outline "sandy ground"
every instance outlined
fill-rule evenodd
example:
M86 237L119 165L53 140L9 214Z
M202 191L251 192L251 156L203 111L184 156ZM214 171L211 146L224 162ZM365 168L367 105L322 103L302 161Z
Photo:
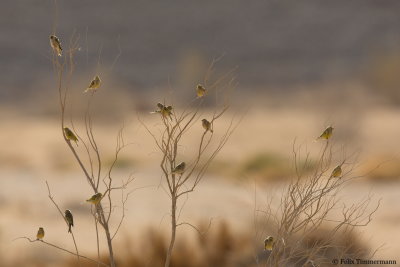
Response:
M47 240L73 250L73 246L64 223L47 196L45 181L49 182L53 195L63 211L68 208L73 211L76 225L74 229L78 244L85 255L93 253L95 236L93 229L93 222L90 216L90 207L83 201L91 195L83 176L63 142L57 121L48 119L10 119L2 122L0 161L0 209L0 250L6 260L32 256L47 249L37 244L30 244L21 240L10 242L15 238L21 236L34 237L39 226L45 226ZM162 229L168 229L168 197L159 185L161 178L158 163L159 155L151 138L136 119L136 115L132 115L132 119L126 121L126 130L127 142L133 142L121 156L129 165L114 172L116 181L127 177L132 171L136 179L129 190L135 190L127 204L125 221L119 233L121 240L125 237L138 237L149 225ZM329 123L322 115L304 111L288 111L254 110L245 117L218 159L236 165L251 155L265 151L276 153L290 158L294 139L313 153L319 151L321 145L313 141L322 128ZM180 220L194 224L211 219L215 221L227 221L238 231L248 232L253 219L254 199L254 181L250 179L221 179L212 173L208 173L198 188L186 202ZM399 200L400 183L373 183L364 179L349 186L343 194L343 200L347 203L357 202L371 192L374 196L374 200L382 199L381 206L371 224L366 228L361 229L363 239L374 248L383 245L378 254L380 259L397 259L400 246L398 241L400 216L397 204ZM396 157L397 149L393 144L400 132L400 112L396 110L380 110L367 112L353 125L347 120L335 124L337 137L334 141L337 145L346 144L346 153L353 151L360 151L360 160L377 155L389 155ZM104 160L110 162L118 126L113 124L108 126L100 125L95 128L99 142L103 145ZM282 184L257 185L257 202L261 203L272 197L278 198ZM192 154L191 145L201 130L195 129L182 148L183 156L190 158ZM159 126L156 118L145 115L142 119L154 130ZM119 204L115 209L116 218L113 222L113 228L117 225L121 210ZM47 256L52 259L62 256L62 252L55 252ZM345 128L345 124L353 127ZM25 256L20 255L22 249Z

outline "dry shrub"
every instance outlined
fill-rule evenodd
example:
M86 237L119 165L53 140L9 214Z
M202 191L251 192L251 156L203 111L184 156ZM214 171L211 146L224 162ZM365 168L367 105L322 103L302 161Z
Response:
M293 147L296 176L281 193L278 208L270 202L262 209L256 208L255 221L257 221L258 214L262 214L266 231L263 232L274 237L275 243L273 250L267 253L267 257L256 257L256 262L262 262L267 266L303 266L307 264L318 266L323 266L330 263L335 258L366 256L367 250L356 241L355 234L357 229L368 225L379 206L379 201L375 207L371 207L372 197L369 195L355 203L347 203L341 200L341 193L346 185L357 177L353 175L354 165L346 163L346 158L338 162L335 159L332 146L328 140L323 145L314 169L311 173L304 173L300 162L300 156L301 149ZM338 177L333 177L332 170L339 164L344 172ZM264 237L258 236L260 244ZM271 225L275 227L275 231L271 231ZM256 229L259 224L255 223ZM309 159L309 154L305 157Z

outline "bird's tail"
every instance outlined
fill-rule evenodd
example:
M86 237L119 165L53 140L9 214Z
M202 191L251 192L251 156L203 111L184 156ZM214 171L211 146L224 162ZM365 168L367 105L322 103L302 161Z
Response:
M97 88L91 88L89 87L85 89L83 93L92 92L93 95L97 90Z
M71 140L74 141L77 147L80 146L78 144L78 140ZM71 141L70 139L69 141Z
M69 233L71 233L71 224L69 224L68 234Z
M320 136L316 138L315 137L314 142L317 142L321 140L322 139L324 138L321 136Z

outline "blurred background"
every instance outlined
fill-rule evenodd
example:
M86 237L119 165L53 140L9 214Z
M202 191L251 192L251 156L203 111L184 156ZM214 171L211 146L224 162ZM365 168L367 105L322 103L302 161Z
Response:
M125 221L115 242L122 263L140 266L159 266L157 262L149 263L149 259L161 257L168 241L169 217L168 197L160 188L159 153L152 139L137 118L152 126L160 124L159 117L149 114L158 102L172 103L178 112L193 98L197 83L207 84L206 74L212 61L218 59L210 79L214 81L232 70L236 84L229 90L230 108L221 124L227 124L232 117L242 119L231 139L211 166L203 181L186 203L181 219L205 228L212 217L213 222L207 238L200 237L191 229L181 228L177 250L182 259L193 258L192 265L178 257L174 266L252 266L255 254L262 250L263 236L255 236L253 223L255 207L274 197L279 198L279 193L294 174L292 153L294 141L315 157L321 146L315 139L328 124L335 127L334 142L338 159L350 158L357 175L364 176L344 191L343 201L356 202L370 192L383 202L371 224L360 231L360 247L373 250L380 247L377 256L381 259L396 259L400 246L398 239L400 174L399 142L400 128L400 2L395 0L379 1L367 0L241 1L231 0L209 1L94 1L32 1L14 0L2 2L0 10L0 141L0 253L2 266L74 266L74 259L62 252L37 244L11 240L20 236L34 237L39 226L45 226L47 240L74 250L61 218L47 197L46 180L51 185L52 192L62 209L70 208L75 216L77 241L84 255L95 255L93 222L85 200L91 195L83 176L62 138L60 127L57 84L48 35L58 35L66 52L72 40L76 40L79 48L75 55L75 69L70 81L67 108L67 121L73 120L77 130L83 132L82 120L89 96L81 94L95 75L99 75L103 81L93 105L94 128L106 168L112 163L118 129L124 124L126 141L132 143L122 154L115 171L116 180L126 178L131 172L136 178L131 189L136 189L128 203ZM182 153L189 155L191 145L202 131L201 125L187 141ZM210 114L218 105L218 99L211 94L203 113ZM261 225L265 235L273 235L273 229Z

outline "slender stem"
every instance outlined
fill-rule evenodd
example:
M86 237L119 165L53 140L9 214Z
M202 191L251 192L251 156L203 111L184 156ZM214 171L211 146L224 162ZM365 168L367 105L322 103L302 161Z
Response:
M115 267L115 262L113 253L112 240L109 228L108 221L106 220L106 216L104 215L104 211L100 202L98 205L96 205L97 212L100 217L100 223L102 226L106 235L107 243L109 251L109 255L110 265L111 267Z
M116 267L113 253L112 240L108 226L108 224L106 224L104 228L105 230L107 241L108 246L109 250L109 254L111 267ZM104 215L103 216L104 218Z
M176 206L177 198L175 193L173 196L172 194L172 199L171 204L172 202L171 209L171 237L169 247L167 251L165 265L165 267L169 267L170 265L173 248L175 243L176 233L177 224L176 219Z
M50 188L48 183L46 180L46 184L48 191L48 196L49 198L55 206L59 212L60 214L63 218L67 225L69 224L66 219L63 213L56 202L51 194ZM71 230L71 234L75 248L76 252L76 254L78 262L78 266L80 266L80 257L77 245L73 232Z
M100 259L100 255L99 240L98 224L98 222L96 216L94 216L95 226L96 233L96 237L97 253L97 258L99 262Z

